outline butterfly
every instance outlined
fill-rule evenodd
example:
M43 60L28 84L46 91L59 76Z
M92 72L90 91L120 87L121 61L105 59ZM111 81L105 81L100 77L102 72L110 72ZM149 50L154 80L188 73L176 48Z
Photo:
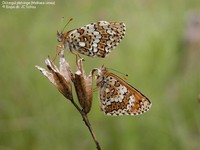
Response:
M148 111L151 108L152 104L148 98L135 88L129 84L121 78L114 74L108 71L105 67L101 67L100 69L95 69L99 71L98 72L96 76L96 84L98 88L99 86L99 97L101 106L101 110L107 115L119 116L120 115L138 115Z
M59 32L57 30L57 40L62 43L60 47L69 49L71 52L75 51L81 54L86 55L91 57L95 57L96 56L102 58L106 57L121 41L124 37L126 28L124 23L120 22L114 22L100 21L95 23L91 23L82 27L74 29L64 33L63 31Z

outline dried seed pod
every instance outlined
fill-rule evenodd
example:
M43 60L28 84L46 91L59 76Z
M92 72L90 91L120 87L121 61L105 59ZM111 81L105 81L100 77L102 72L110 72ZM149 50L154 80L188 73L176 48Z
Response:
M83 59L79 59L77 63L77 68L78 68L76 72L75 71L75 75L73 81L77 95L78 99L80 104L83 109L84 112L87 113L90 111L92 104L92 76L91 72L89 76L87 76L86 77L85 72L83 68Z

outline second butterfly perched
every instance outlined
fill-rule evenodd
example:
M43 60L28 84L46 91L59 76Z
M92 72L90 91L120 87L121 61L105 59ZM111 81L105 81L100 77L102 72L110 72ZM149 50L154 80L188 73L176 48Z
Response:
M114 22L100 21L98 22L89 24L79 28L75 29L69 31L64 33L63 31L59 32L57 32L57 41L63 43L59 46L62 48L66 48L70 50L71 52L75 51L81 54L86 55L92 57L98 57L103 58L107 56L121 41L124 37L126 28L124 23L120 22Z
M96 86L100 88L99 93L99 97L101 106L101 110L107 115L119 116L120 115L138 115L142 114L146 112L151 108L152 104L148 98L135 88L116 75L108 71L105 67L102 67L98 69L94 69L94 71L97 70L98 72L96 78Z

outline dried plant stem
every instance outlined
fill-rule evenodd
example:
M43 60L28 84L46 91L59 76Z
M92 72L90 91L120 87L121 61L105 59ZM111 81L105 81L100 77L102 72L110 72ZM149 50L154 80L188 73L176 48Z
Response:
M97 150L101 150L101 147L96 137L91 125L88 118L87 114L83 111L82 110L75 102L74 100L71 100L72 103L79 112L81 115L83 119L83 120L88 128L96 145Z

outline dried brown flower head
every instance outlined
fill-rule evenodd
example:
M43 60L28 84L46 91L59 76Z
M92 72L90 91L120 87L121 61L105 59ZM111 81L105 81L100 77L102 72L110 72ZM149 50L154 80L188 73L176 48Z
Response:
M90 111L92 103L92 72L90 72L89 76L86 76L83 66L83 60L82 58L77 61L77 70L73 75L73 71L72 73L70 66L64 57L64 50L61 50L59 55L60 57L59 62L60 66L59 70L56 66L48 57L45 61L45 62L49 71L45 70L45 69L38 66L36 66L57 88L66 98L72 101L73 100L72 89L72 83L70 82L73 82L76 92L79 102L84 112L87 113Z

